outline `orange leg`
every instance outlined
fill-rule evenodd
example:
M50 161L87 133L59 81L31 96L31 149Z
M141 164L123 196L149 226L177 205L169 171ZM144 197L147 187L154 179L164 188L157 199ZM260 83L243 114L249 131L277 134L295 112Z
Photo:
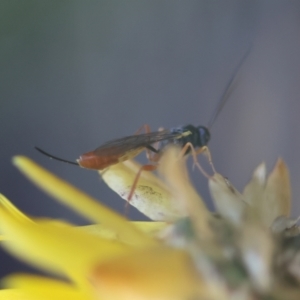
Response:
M142 171L154 171L157 167L156 165L152 165L148 164L150 165L143 165L139 170L135 178L133 183L129 194L127 198L128 202L129 203L132 197L137 185L139 179L141 175Z
M134 134L134 135L138 135L139 134L144 130L145 133L150 133L151 131L150 126L147 124L145 124L139 128Z
M137 186L138 181L141 175L142 171L154 171L157 167L156 165L152 165L148 164L150 165L143 165L139 170L135 178L130 190L125 207L125 215L128 215L129 204L131 199L132 199L134 192Z
M135 135L140 134L143 130L146 133L150 133L151 131L150 126L147 124L145 124L139 128L134 134ZM145 150L146 152L146 156L149 161L153 161L152 157L154 157L152 156L156 154L151 151L151 150L146 148ZM154 148L156 148L155 146Z
M155 165L147 164L149 165L143 165L139 170L135 178L130 190L129 194L127 198L127 203L125 207L125 215L128 208L128 205L133 196L135 190L139 179L141 175L142 171L152 171L156 169L158 167ZM146 156L149 161L152 162L156 162L157 160L156 158L155 160L156 154L157 153L153 153L150 149L145 148L146 152ZM149 133L151 132L150 127L148 124L145 124L139 128L135 133L135 135L140 134L143 130L145 133Z
M212 156L210 151L208 147L206 146L205 146L201 147L201 148L197 150L197 154L199 154L203 152L205 152L206 156L207 154L208 161L211 166L212 169L214 173L217 173L215 169L214 165L212 161ZM200 150L202 149L204 150L199 152L199 150Z
M183 157L189 148L191 150L192 158L193 156L194 166L195 166L208 178L212 177L202 168L197 159L197 156L205 151L207 151L208 159L214 173L216 173L216 171L212 162L211 154L207 146L202 147L197 150L195 150L194 146L190 143L186 143L182 149L180 155L180 157Z

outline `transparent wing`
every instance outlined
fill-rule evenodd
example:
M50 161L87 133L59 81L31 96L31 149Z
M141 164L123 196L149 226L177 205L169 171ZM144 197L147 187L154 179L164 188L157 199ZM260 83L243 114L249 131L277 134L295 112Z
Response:
M154 132L136 135L133 135L114 140L110 141L95 149L94 152L95 154L100 156L105 155L121 155L129 151L148 146L156 142L177 138L181 137L183 133L172 133L166 129L162 131Z

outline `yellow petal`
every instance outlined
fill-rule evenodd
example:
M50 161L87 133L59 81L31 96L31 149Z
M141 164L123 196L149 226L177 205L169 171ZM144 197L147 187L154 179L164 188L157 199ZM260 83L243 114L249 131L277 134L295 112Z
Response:
M115 232L104 227L100 224L101 225L97 224L96 225L92 225L77 227L78 229L88 233L94 234L106 239L117 240L121 241L120 240L120 239L116 234ZM164 222L151 222L133 221L135 222L131 222L131 223L142 231L148 234L148 235L155 236L168 225Z
M187 254L182 251L164 247L158 247L137 251L129 256L124 256L110 262L99 265L94 271L91 276L92 283L96 290L99 299L130 300L148 300L158 299L162 300L203 299L210 299L210 293L204 284L201 278L194 268L192 263Z
M99 204L96 200L47 171L26 157L19 156L14 158L13 162L19 169L23 173L38 186L46 192L64 204L78 211L82 215L97 223L100 223L116 232L123 240L131 241L137 245L154 244L154 240L138 230L137 228L130 224L127 220L103 205Z
M19 290L13 289L4 289L0 290L0 300L41 300L35 298L31 296L33 295L28 295L28 293L25 293Z
M160 231L167 227L167 223L165 222L149 222L137 221L131 222L136 226L142 231L152 236L156 236Z
M3 207L17 218L21 220L19 221L27 221L32 222L32 220L23 213L12 204L4 195L0 194L0 205Z
M183 216L182 210L174 200L172 194L165 184L150 172L143 171L140 176L135 190L132 199L130 200L130 204L135 207L141 212L153 220L160 221L171 221L179 218ZM127 198L131 190L132 185L136 177L141 165L132 160L130 160L112 166L102 171L99 171L107 185L124 199L127 201Z
M94 235L88 234L68 225L60 223L52 223L40 221L35 224L31 222L23 222L9 214L4 210L0 208L0 226L4 233L10 239L2 244L3 246L16 256L36 266L52 272L62 273L75 278L78 276L82 278L95 264L123 253L131 249L125 245L99 238Z
M84 292L77 287L73 285L69 284L56 280L42 277L38 276L18 274L18 275L15 274L5 278L2 282L6 287L9 287L13 289L0 290L0 295L0 299L16 299L20 300L24 299L33 300L54 300L52 299L59 300L86 300L93 299L90 294ZM8 294L12 294L14 298L1 298L3 296Z

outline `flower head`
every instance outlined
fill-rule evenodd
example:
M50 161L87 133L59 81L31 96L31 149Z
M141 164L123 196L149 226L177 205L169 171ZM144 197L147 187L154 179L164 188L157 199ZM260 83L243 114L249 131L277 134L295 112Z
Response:
M297 222L289 218L290 202L290 191L288 171L283 161L279 160L268 178L263 164L256 169L251 180L242 193L238 192L229 181L218 173L209 178L209 187L217 210L215 214L209 211L189 180L184 160L179 158L178 148L169 148L160 161L159 178L148 172L143 172L130 203L157 222L131 222L37 165L26 157L16 157L14 163L21 171L47 193L92 221L96 225L76 227L62 221L31 218L22 213L2 195L0 199L0 227L2 234L2 246L14 255L28 263L49 273L52 278L22 274L11 275L3 280L7 289L0 290L0 298L11 299L146 299L178 300L183 299L269 299L299 299L300 266L297 257L299 240ZM102 177L109 186L126 199L139 166L135 162L129 161L111 167L102 172Z

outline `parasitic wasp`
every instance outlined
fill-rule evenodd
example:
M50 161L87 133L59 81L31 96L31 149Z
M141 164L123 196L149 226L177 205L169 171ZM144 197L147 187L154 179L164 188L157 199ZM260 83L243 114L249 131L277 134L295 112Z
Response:
M235 69L231 78L228 83L222 96L209 122L207 127L201 126L186 125L168 130L162 130L155 132L150 132L149 126L144 125L136 134L113 140L105 143L93 151L82 154L76 162L66 160L52 155L37 147L36 148L38 151L52 159L79 166L87 169L100 170L106 169L110 166L133 158L146 149L148 159L152 164L143 165L138 172L134 181L130 192L128 196L128 202L132 197L140 175L142 171L152 171L157 168L157 164L165 147L170 144L174 144L179 145L182 149L182 155L193 154L194 164L201 168L197 161L196 156L200 153L207 149L207 145L210 139L210 130L215 120L227 101L232 90L233 84L237 76L238 71L248 56L250 48L243 57ZM139 133L144 127L145 133ZM158 147L153 146L158 143Z

